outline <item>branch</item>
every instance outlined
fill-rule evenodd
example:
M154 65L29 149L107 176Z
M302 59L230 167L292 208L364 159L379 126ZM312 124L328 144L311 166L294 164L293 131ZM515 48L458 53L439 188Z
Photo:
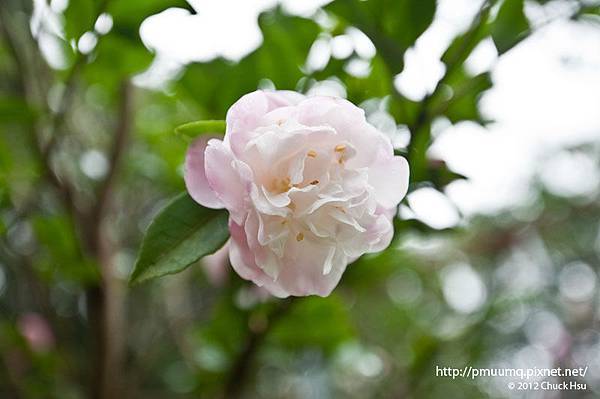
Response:
M278 303L276 308L272 311L268 317L267 324L263 329L256 331L251 329L243 349L233 366L230 376L225 386L225 398L230 399L241 397L246 381L249 376L249 370L265 339L279 320L288 313L291 307L298 299L289 298L291 299L282 300Z
M109 155L109 168L106 176L97 188L96 197L96 203L92 213L92 221L99 225L103 218L105 213L109 206L111 194L113 190L124 153L126 149L132 124L133 106L133 96L134 88L129 79L124 79L121 84L120 93L121 100L118 111L117 122L111 149Z

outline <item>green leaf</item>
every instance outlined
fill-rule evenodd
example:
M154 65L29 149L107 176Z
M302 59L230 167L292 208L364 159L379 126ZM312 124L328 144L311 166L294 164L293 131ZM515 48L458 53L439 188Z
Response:
M144 237L139 255L130 278L130 284L135 284L153 278L180 272L204 256L212 253L219 249L225 243L229 236L227 220L229 215L223 210L214 210L205 208L196 203L187 193L182 193L163 208L149 226Z
M576 20L581 20L594 22L599 23L600 21L598 17L600 17L600 5L592 5L586 6L581 7L579 11L572 17Z
M428 168L429 180L438 191L443 191L444 188L451 183L457 180L463 180L467 179L467 177L451 170L445 162L441 160L429 160L427 167Z
M75 0L70 2L64 14L65 18L65 32L67 39L73 39L78 40L83 33L93 30L96 16L97 17L98 2L95 0Z
M489 13L484 13L481 18L480 22L472 29L462 33L455 37L442 56L441 60L447 67L453 64L462 65L478 44L490 35L491 25L488 20L489 18Z
M528 21L524 13L524 0L505 0L498 12L498 14L492 28L492 38L498 50L499 54L503 54L525 38L530 30Z
M113 17L114 24L113 31L118 31L120 35L125 35L141 44L141 40L139 36L139 29L142 22L149 16L158 14L170 8L187 9L191 14L195 14L193 8L184 0L129 0L127 1L109 1L107 8L107 13Z
M478 103L483 93L492 87L492 80L489 72L485 72L475 76L470 76L464 69L460 68L455 73L453 79L449 80L448 84L452 92L452 97L448 100L442 113L453 123L457 123L466 120L471 120L479 123L483 125L488 122L481 114Z
M193 138L197 137L201 135L214 134L224 134L226 127L226 122L223 120L203 120L201 121L190 122L179 126L175 129L175 133L181 136L189 138Z
M119 88L124 78L129 78L145 70L151 63L153 56L142 44L132 40L121 34L116 30L112 30L109 34L100 38L97 46L94 51L94 61L86 65L83 71L83 75L89 85L97 85L116 96L120 95Z
M404 53L428 27L431 23L435 14L436 0L377 0L361 1L337 0L327 5L325 9L333 14L347 26L355 26L365 33L373 42L392 72L397 73L403 69Z
M312 44L320 32L319 25L308 19L286 15L279 8L260 15L258 22L264 37L262 45L238 63L234 63L220 58L207 63L194 63L189 65L177 84L177 92L180 98L191 102L202 111L201 118L221 118L227 109L244 94L256 90L261 80L268 79L279 89L293 89L304 75L302 67Z

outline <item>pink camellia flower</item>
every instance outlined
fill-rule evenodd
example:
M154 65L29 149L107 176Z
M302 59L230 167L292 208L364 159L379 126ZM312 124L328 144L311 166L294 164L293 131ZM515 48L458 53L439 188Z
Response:
M243 96L229 110L226 117L227 130L223 141L201 137L194 142L187 152L185 174L187 190L198 203L209 208L226 208L230 213L229 224L230 234L229 255L232 266L242 278L250 280L279 297L313 295L328 296L338 282L347 265L365 253L381 251L389 245L393 234L392 220L397 206L407 192L409 169L406 159L394 155L390 140L365 120L364 111L344 99L320 96L308 97L289 91L257 91Z

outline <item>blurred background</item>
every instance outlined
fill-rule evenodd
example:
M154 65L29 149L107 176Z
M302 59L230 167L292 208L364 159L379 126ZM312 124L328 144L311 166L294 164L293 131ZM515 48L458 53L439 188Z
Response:
M592 398L600 396L600 201L600 3L592 0L304 0L1 0L0 15L0 398L519 398ZM167 200L183 190L182 165L187 143L172 134L174 126L198 119L223 119L227 109L239 96L258 88L340 95L363 107L372 123L389 136L411 165L411 191L399 209L393 245L381 254L365 256L350 266L331 297L275 300L231 272L224 254L217 254L179 274L129 288L127 282L145 227ZM588 367L585 391L509 391L503 378L452 379L436 377L435 367L465 367Z

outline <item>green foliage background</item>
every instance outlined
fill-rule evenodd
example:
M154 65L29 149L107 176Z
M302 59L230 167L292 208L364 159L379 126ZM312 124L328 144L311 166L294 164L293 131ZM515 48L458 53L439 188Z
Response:
M404 53L430 25L437 9L435 0L336 0L323 8L336 24L326 29L309 18L286 15L279 7L259 15L264 43L238 63L221 59L188 65L163 89L152 90L133 85L132 78L147 69L154 58L138 37L142 20L172 6L193 10L184 0L71 0L63 15L64 37L58 38L67 63L65 70L50 68L28 26L34 6L27 0L2 0L0 7L0 281L0 398L189 398L193 397L304 398L475 398L508 395L480 381L435 378L435 366L486 366L503 354L527 344L523 328L501 329L513 315L545 308L561 316L574 348L597 341L597 299L573 317L573 309L557 300L556 276L564 263L581 259L598 268L598 251L594 250L600 212L598 201L582 204L550 195L540 185L537 198L519 211L533 216L523 219L511 213L479 218L459 228L437 231L415 220L396 220L395 243L382 253L363 257L348 269L339 287L329 298L270 299L231 272L214 281L199 262L182 273L129 288L127 282L144 231L160 207L184 189L181 167L188 142L173 134L174 127L199 119L220 120L233 101L267 81L279 89L306 91L316 82L334 76L345 86L349 100L357 104L374 98L385 99L389 113L410 131L412 141L403 153L411 164L411 191L425 186L440 190L461 176L427 156L433 119L442 116L455 124L466 120L485 125L478 106L479 97L494 84L488 72L472 77L463 64L478 43L491 36L501 55L532 33L521 0L485 1L467 30L454 39L442 57L446 70L434 91L419 102L410 101L393 88L393 77L403 70ZM354 77L343 68L350 59L332 59L323 70L311 72L304 67L310 46L321 35L337 36L352 26L371 38L377 50L367 77ZM482 276L488 291L484 307L471 314L459 314L444 302L440 277L445 265L467 260ZM533 263L542 261L532 242L545 245L550 281L544 288L516 293L496 282L494 272L517 249L530 255ZM103 12L112 15L114 26L89 54L81 54L74 45ZM107 173L95 180L84 174L78 163L88 150L102 151L109 161ZM573 21L600 14L597 5L574 1ZM31 329L50 336L40 348L26 338ZM557 360L558 366L574 364L569 348ZM599 384L580 397L596 397ZM37 315L33 325L25 315ZM592 147L572 151L596 151Z

